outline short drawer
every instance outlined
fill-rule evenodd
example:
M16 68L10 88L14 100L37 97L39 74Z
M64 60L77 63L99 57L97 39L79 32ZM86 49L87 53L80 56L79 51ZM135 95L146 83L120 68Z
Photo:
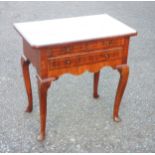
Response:
M100 40L84 42L80 43L76 43L67 45L62 45L51 47L47 49L48 57L52 57L64 55L75 53L83 53L96 50L103 49L107 49L115 47L119 47L124 45L124 38L119 38L115 39L112 39Z
M70 67L83 65L97 63L97 62L108 61L118 59L122 57L122 54L123 48L121 47L117 48L104 50L99 50L87 53L75 54L68 56L57 57L53 58L49 58L48 60L49 68L50 70L54 69L65 68Z

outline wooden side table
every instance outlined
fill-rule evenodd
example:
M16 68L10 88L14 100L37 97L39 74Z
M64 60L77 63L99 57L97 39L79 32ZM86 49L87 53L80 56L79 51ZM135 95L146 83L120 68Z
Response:
M46 107L47 95L47 91L53 81L57 79L62 75L66 73L70 73L76 75L82 74L83 72L88 71L94 73L94 90L93 94L94 98L98 98L98 86L100 71L103 67L108 66L118 70L120 74L120 80L118 86L114 105L113 118L116 122L120 120L118 115L121 99L123 95L126 85L128 79L129 69L127 64L128 52L129 40L131 36L137 35L137 32L133 29L113 18L106 14L96 15L62 19L51 20L32 22L20 23L14 24L15 29L19 32L23 40L23 50L24 54L21 58L22 69L28 98L28 106L26 110L27 112L31 112L33 108L32 94L30 78L29 71L29 64L31 63L36 68L37 72L36 76L37 76L39 96L40 102L40 133L38 139L42 141L45 137L46 119L47 105Z

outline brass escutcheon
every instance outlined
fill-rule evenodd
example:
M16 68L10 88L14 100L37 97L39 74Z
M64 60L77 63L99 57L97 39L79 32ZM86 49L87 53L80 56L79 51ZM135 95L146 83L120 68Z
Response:
M71 61L69 60L65 60L65 62L64 63L68 65L69 64L71 64Z

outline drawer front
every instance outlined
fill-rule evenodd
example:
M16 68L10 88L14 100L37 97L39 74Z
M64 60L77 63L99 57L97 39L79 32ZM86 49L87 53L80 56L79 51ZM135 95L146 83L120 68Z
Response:
M120 47L118 48L103 50L99 50L92 52L87 53L75 54L71 56L66 56L51 58L48 59L49 66L49 70L63 68L71 67L75 66L79 66L89 64L91 64L104 61L108 61L118 59L122 57L122 54L123 48Z
M69 45L63 45L55 47L51 47L47 49L48 57L52 57L57 56L65 55L73 53L81 53L90 51L91 52L92 50L107 49L109 48L123 46L124 44L124 38L118 38L116 39L111 39L101 40L85 42L80 43L76 43Z

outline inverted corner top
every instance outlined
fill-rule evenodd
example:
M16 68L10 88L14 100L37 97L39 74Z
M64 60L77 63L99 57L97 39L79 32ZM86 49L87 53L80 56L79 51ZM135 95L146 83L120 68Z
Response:
M26 41L33 47L37 47L37 48L45 46L74 42L97 39L104 38L116 37L128 35L135 35L137 34L136 30L135 30L123 23L110 16L107 14L102 14L100 15L96 15L86 16L67 18L62 19L58 19L39 21L31 22L19 23L15 23L14 26L15 28Z

